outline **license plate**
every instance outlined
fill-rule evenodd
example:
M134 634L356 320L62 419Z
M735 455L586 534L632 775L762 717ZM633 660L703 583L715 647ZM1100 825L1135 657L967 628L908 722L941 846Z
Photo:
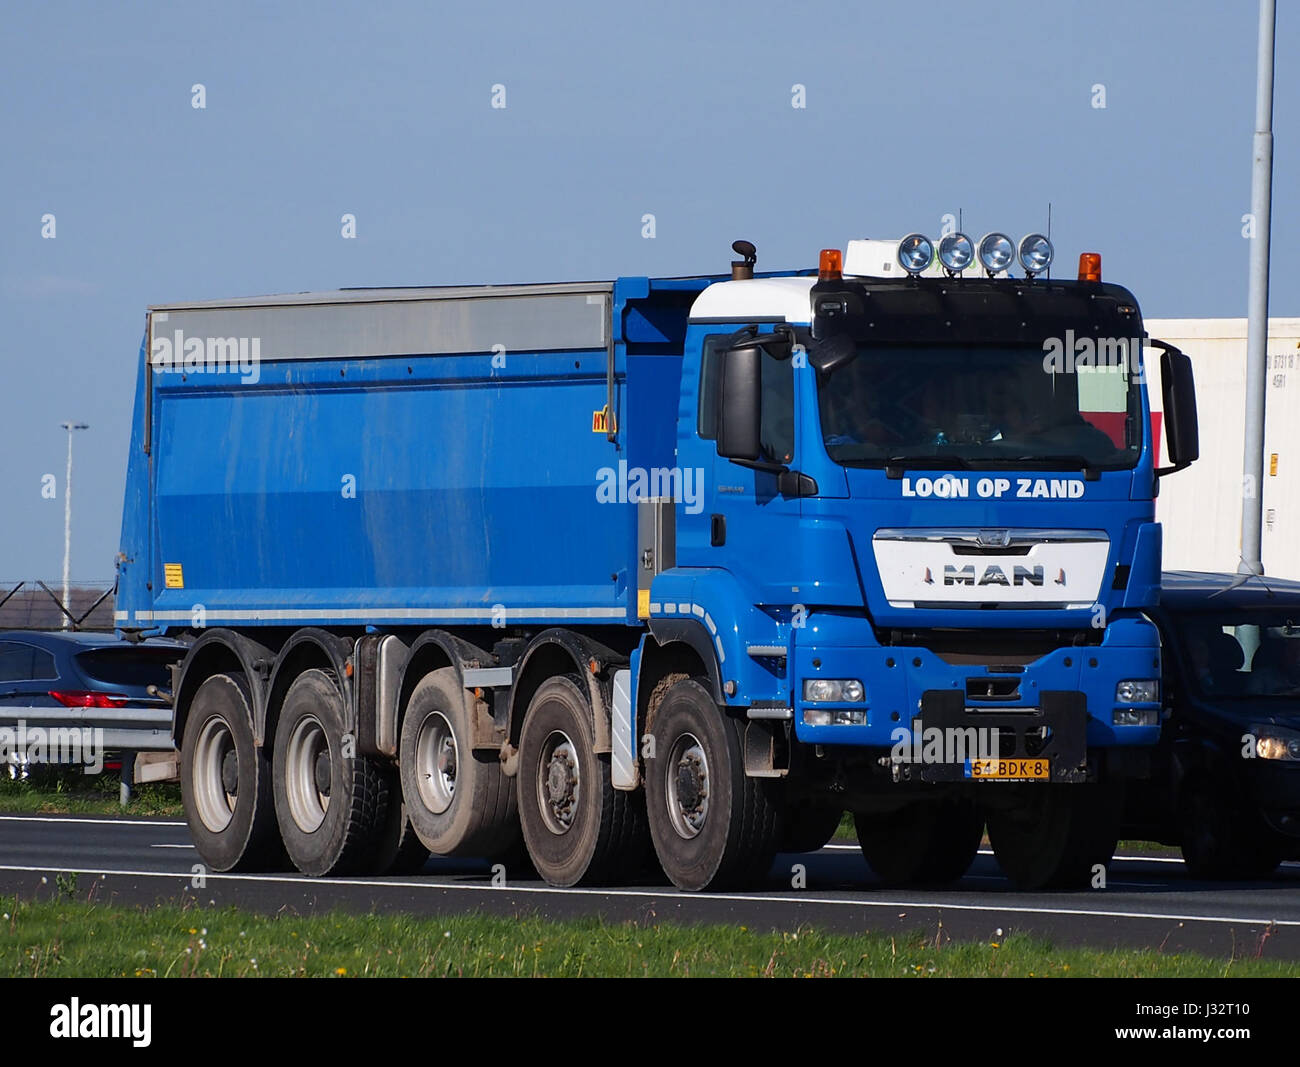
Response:
M1030 758L1000 759L983 758L966 760L966 777L976 779L1021 780L1049 779L1050 761L1045 758Z

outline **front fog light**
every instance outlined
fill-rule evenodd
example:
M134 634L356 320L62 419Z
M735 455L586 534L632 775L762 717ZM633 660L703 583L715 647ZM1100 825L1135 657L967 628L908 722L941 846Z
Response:
M856 703L864 700L864 687L860 680L852 679L819 679L805 679L803 692L805 702L839 702Z
M859 709L838 709L804 708L802 718L806 726L854 725L865 725L867 721L867 711Z
M1113 711L1112 723L1116 726L1153 726L1158 725L1160 711L1155 708L1118 708Z
M1115 694L1115 702L1121 704L1144 703L1156 703L1159 699L1159 681L1154 679L1125 680L1118 683Z
M1257 756L1264 759L1294 762L1300 761L1300 733L1280 727L1257 725L1251 727L1251 734L1256 738L1255 751Z

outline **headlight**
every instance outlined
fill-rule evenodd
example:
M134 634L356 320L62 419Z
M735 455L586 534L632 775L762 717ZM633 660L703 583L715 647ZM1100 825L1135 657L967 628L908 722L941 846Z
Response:
M906 236L900 241L897 255L898 261L905 271L913 275L922 273L934 259L934 246L928 238L918 232Z
M1276 726L1252 725L1250 732L1256 739L1255 749L1257 756L1263 759L1300 762L1300 732Z
M1054 251L1051 242L1042 234L1033 233L1026 236L1021 240L1018 251L1018 258L1027 275L1035 275L1045 272L1052 262Z
M938 254L941 264L950 272L957 273L969 267L974 260L975 252L973 243L967 235L957 232L941 238L938 247Z
M1012 265L1015 254L1015 248L1010 238L998 232L991 232L983 237L979 243L978 254L981 263L991 275L1006 270Z
M1112 723L1116 726L1155 726L1159 724L1160 708L1117 708L1113 710Z
M861 702L864 697L864 689L862 683L855 679L806 679L804 683L804 700L810 702Z
M1115 694L1115 702L1119 704L1146 703L1156 703L1159 699L1159 681L1152 679L1144 680L1126 680L1118 683Z

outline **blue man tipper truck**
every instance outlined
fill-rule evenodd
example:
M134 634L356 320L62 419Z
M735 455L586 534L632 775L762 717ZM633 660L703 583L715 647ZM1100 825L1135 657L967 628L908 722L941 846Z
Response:
M868 864L889 882L937 882L961 877L987 827L999 864L1021 886L1076 882L1112 854L1122 782L1145 774L1160 724L1158 633L1142 613L1159 595L1161 539L1152 511L1158 478L1196 458L1195 402L1187 357L1145 336L1134 296L1100 278L1100 257L1084 254L1078 280L1052 280L1047 239L916 235L822 251L817 270L756 274L754 246L738 241L730 275L538 285L349 290L153 307L146 318L127 477L115 623L130 637L162 633L188 642L171 694L186 816L203 863L219 871L293 865L312 875L418 870L430 852L532 866L553 886L638 880L653 861L683 890L751 884L767 875L776 852L818 849L850 810ZM1141 358L1160 346L1168 465L1160 468Z

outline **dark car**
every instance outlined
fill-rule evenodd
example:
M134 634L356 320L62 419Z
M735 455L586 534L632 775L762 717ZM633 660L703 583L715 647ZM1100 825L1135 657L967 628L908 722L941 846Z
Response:
M1165 572L1159 608L1149 613L1160 629L1164 649L1163 694L1166 717L1151 779L1130 789L1124 836L1179 845L1190 872L1199 877L1250 878L1266 875L1285 859L1300 858L1300 582L1235 574Z
M179 642L161 640L135 644L108 635L77 632L0 631L0 727L24 721L35 723L81 721L90 725L110 716L96 709L166 708L171 681L168 665L181 660L187 647ZM71 718L65 713L51 716L50 709L85 709L84 714ZM25 763L25 753L7 753L7 763Z

